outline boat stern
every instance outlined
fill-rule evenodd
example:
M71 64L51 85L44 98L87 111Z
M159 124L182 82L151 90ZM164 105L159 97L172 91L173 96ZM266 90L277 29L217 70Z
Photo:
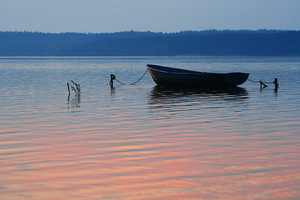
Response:
M230 85L235 86L243 84L248 78L249 74L247 73L236 72L232 73L229 73L225 75L226 82Z

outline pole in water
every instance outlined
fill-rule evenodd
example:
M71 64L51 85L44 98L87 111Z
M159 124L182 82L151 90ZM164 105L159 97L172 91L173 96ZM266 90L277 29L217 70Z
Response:
M277 91L279 87L278 80L278 78L275 78L273 82L275 86L275 91Z
M273 82L275 86L275 89L279 87L278 80L278 78L275 78Z
M68 90L69 96L70 94L70 88L69 83L67 83Z
M117 79L116 78L114 74L110 74L111 77L109 85L112 87L113 87L113 80Z
M70 98L70 88L69 83L67 83L68 93L69 93L68 96L68 102Z

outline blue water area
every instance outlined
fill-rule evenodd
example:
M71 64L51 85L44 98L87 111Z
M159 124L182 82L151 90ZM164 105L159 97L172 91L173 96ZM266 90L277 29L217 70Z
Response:
M300 195L300 87L300 57L0 57L0 164L0 199L172 199L297 199ZM139 79L146 71L146 64L153 64L206 72L248 72L252 81L247 81L238 88L221 89L180 88L156 86L149 72L135 85L129 85ZM68 93L67 83L73 86L71 80L80 84L81 94ZM113 88L109 86L110 74L114 74L119 82L115 80ZM273 84L274 78L278 78L280 83L277 91ZM263 81L269 86L260 90L259 80Z

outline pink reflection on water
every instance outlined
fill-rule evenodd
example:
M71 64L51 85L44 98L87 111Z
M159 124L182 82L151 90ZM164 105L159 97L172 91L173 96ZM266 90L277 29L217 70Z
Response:
M300 161L299 141L292 137L294 131L244 135L238 128L231 129L229 124L218 124L227 128L221 130L214 124L205 124L200 120L192 126L188 125L177 125L181 123L173 120L171 127L160 121L141 126L128 121L124 127L121 121L117 121L100 124L94 123L55 126L51 124L37 125L23 125L22 128L2 127L1 131L8 134L1 134L0 150L1 170L0 191L2 199L68 199L72 198L85 199L296 199L299 195L300 175L299 171ZM292 135L283 141L274 138L283 134ZM119 128L110 128L114 126Z

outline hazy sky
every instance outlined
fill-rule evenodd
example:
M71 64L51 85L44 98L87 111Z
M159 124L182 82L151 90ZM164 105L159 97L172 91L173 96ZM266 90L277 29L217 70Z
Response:
M127 31L131 30L140 31L169 32L175 32L187 30L228 29L279 29L300 30L300 0L0 0L0 31L28 31L51 32L91 32L95 33Z

